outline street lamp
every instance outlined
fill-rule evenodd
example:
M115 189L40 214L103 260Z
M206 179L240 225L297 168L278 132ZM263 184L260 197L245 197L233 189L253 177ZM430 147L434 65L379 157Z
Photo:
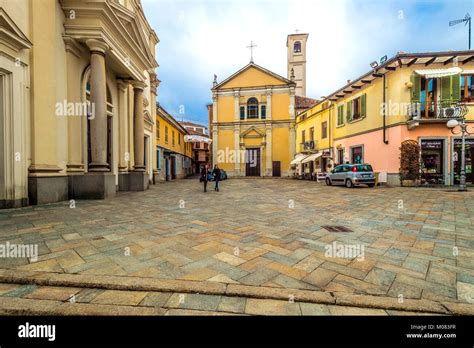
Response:
M474 133L470 133L467 129L467 125L463 116L460 123L457 119L452 119L447 122L447 126L453 135L461 134L462 139L461 144L461 164L460 179L460 183L458 191L467 191L466 182L465 154L465 135L473 135ZM454 130L459 124L461 131L456 133Z

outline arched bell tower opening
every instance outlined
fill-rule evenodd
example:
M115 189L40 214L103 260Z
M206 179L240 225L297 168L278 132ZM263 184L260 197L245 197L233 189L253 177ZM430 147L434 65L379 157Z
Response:
M307 39L309 34L301 33L287 35L287 42L287 69L287 78L295 82L296 86L295 94L299 96L306 96L306 47Z

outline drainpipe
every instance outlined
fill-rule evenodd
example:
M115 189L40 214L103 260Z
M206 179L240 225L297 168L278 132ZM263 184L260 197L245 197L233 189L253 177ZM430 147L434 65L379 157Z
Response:
M383 77L383 101L384 105L383 112L383 140L384 144L388 144L389 142L386 138L386 121L387 113L386 94L386 88L387 90L386 81L386 74L384 74Z
M329 110L328 129L329 127L329 145L330 155L334 155L333 153L333 149L332 144L333 146L332 137L332 115L331 111L332 111L334 106L331 101L331 104Z

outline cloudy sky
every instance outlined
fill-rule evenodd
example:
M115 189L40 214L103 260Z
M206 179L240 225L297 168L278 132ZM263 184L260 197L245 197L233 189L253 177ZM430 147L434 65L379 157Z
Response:
M452 27L447 26L450 20L464 18L467 12L474 14L474 0L142 0L146 16L160 39L157 49L158 75L161 81L157 100L179 121L184 120L207 124L207 105L211 100L211 87L214 73L221 81L248 63L250 59L250 51L246 48L252 40L257 46L254 50L254 62L286 78L286 36L296 30L309 33L307 57L307 96L316 98L326 95L339 88L349 79L353 79L368 71L370 62L388 54L389 59L399 51L413 52L453 50L468 49L468 29L462 24Z

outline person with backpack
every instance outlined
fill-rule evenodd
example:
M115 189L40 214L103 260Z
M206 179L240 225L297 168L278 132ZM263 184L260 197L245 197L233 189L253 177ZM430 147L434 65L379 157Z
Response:
M221 178L221 171L216 164L212 173L214 175L215 185L215 191L219 192L219 182Z

